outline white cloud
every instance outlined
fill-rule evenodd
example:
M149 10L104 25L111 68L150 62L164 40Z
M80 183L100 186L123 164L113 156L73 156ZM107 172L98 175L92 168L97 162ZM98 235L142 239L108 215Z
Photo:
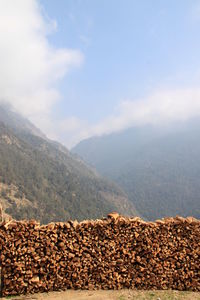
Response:
M98 135L111 132L121 130L133 126L139 126L149 124L153 124L158 125L176 121L185 121L191 118L195 117L200 116L200 88L188 88L183 89L163 90L155 91L152 95L148 96L143 99L137 99L133 101L129 100L123 101L121 103L116 110L116 113L112 115L95 126L94 130Z
M48 137L54 140L58 140L59 141L68 147L72 147L73 146L81 140L86 138L92 135L92 131L90 126L87 121L81 120L75 117L70 117L62 120L50 121L49 116L45 117L43 114L42 123L40 118L40 122L44 130L44 132L48 132Z
M193 117L200 116L200 88L186 88L162 90L158 90L143 99L130 99L122 101L120 105L114 110L113 114L96 124L90 124L86 121L72 116L64 120L51 120L51 114L53 106L60 98L59 92L56 88L56 82L62 78L72 67L80 65L83 60L83 56L81 52L77 50L63 49L56 49L51 46L48 41L48 34L56 30L57 25L55 20L48 20L48 17L44 18L37 0L0 0L0 101L6 101L14 106L14 108L23 113L36 123L50 137L59 140L69 146L73 145L82 139L95 135L99 135L106 134L124 129L133 126L141 126L147 124L162 124L168 122L179 121L183 121ZM81 39L86 42L84 35Z
M45 21L41 11L41 8L37 0L0 0L0 93L0 101L5 101L11 104L18 110L33 120L39 119L39 116L46 118L50 112L54 103L59 100L60 95L55 86L56 82L64 76L72 67L80 65L83 60L83 56L81 52L77 50L65 49L56 49L51 46L48 41L48 35L51 31L56 29L56 21Z
M112 115L98 123L92 125L82 120L71 118L62 123L62 126L58 126L59 130L60 140L70 146L74 145L81 140L96 135L101 135L119 131L134 126L141 126L149 124L159 125L157 126L168 124L174 122L182 122L195 117L200 117L200 88L179 88L181 89L158 90L146 97L142 99L126 100L121 102L119 106L115 110Z

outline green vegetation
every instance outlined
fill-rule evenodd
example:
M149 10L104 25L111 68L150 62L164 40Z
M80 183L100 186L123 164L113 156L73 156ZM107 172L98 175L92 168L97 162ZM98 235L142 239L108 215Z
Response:
M96 218L101 217L111 211L116 210L122 213L136 214L134 208L128 201L125 193L113 183L100 177L96 172L87 166L79 159L73 155L64 147L59 144L37 135L31 134L37 132L37 130L30 129L23 130L23 126L20 128L20 116L17 117L17 128L12 124L13 128L9 128L9 114L6 120L6 125L0 122L0 182L7 186L14 185L17 189L14 196L22 201L18 203L8 199L10 194L4 190L1 191L1 197L8 200L6 212L17 219L28 218L38 219L43 223L66 220L70 218L81 220L87 218ZM9 112L12 116L14 113Z
M88 163L94 166L103 175L113 180L121 186L135 206L137 210L143 218L151 220L167 216L174 216L178 214L183 216L192 215L197 218L200 218L200 154L200 123L198 119L190 122L159 129L151 126L131 129L118 133L100 137L93 138L83 141L76 146L73 151L81 156Z

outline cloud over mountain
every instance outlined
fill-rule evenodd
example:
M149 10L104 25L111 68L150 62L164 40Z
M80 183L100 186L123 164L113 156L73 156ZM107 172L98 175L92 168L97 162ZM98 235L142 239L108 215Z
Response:
M130 98L121 101L119 105L113 109L113 113L99 121L90 124L87 120L87 116L78 118L76 115L71 115L70 111L57 118L53 117L53 111L55 106L62 96L63 101L67 102L68 94L62 95L61 96L56 84L74 67L80 66L84 59L83 53L79 50L64 48L55 48L49 41L49 35L56 30L56 21L47 19L38 0L0 0L0 102L5 102L9 103L16 109L28 117L51 138L57 139L68 146L72 146L82 139L95 135L101 135L124 129L133 126L139 126L147 124L161 124L176 121L183 121L193 117L200 116L200 88L188 86L183 87L162 89L158 88L150 94L138 99ZM83 104L87 95L83 95L81 100ZM97 104L97 109L101 103ZM90 107L87 112L90 113ZM68 105L64 105L65 109Z
M70 146L74 144L82 139L97 135L107 134L125 129L134 126L141 126L151 124L158 125L156 126L165 125L174 122L181 122L196 117L200 117L200 88L178 88L176 89L156 90L151 94L141 99L124 100L115 108L112 114L98 123L91 125L86 122L86 121L75 118L71 118L60 124L59 129L60 138L67 141Z
M48 42L48 36L56 27L56 21L47 21L43 16L41 8L38 1L34 0L20 0L16 1L10 0L0 0L0 94L0 101L10 103L16 109L32 119L46 116L51 110L52 106L60 97L59 92L56 88L56 82L64 76L72 67L81 65L83 59L83 55L79 50L65 49L56 49Z

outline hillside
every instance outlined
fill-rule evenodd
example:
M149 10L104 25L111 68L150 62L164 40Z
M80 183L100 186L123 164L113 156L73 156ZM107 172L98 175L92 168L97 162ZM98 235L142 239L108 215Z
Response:
M4 123L5 126L7 126L13 130L17 133L25 133L35 135L44 138L46 138L44 134L27 119L25 118L21 115L13 111L12 107L10 105L4 104L0 104L0 122Z
M6 107L6 123L0 122L0 175L1 191L0 200L3 205L5 212L17 219L28 218L34 218L39 220L43 223L54 221L62 221L71 218L80 220L87 218L96 218L101 217L111 211L116 210L125 214L135 215L136 213L133 205L129 202L125 193L113 183L103 178L95 171L73 155L63 146L58 143L50 141L41 134L35 135L33 133L41 133L29 122L26 123L32 126L23 130L23 123L26 120L22 118L22 123L19 115L11 111L8 112ZM17 125L12 122L17 119ZM11 118L11 127L10 123L9 118Z
M187 123L175 124L170 127L156 128L152 126L128 129L122 132L100 137L96 137L83 141L76 146L72 151L78 154L87 162L95 167L103 175L113 180L121 186L126 192L140 214L145 218L150 220L159 218L170 215L174 216L178 214L185 216L190 215L200 218L200 210L199 206L200 200L200 138L200 125L199 120L193 120Z

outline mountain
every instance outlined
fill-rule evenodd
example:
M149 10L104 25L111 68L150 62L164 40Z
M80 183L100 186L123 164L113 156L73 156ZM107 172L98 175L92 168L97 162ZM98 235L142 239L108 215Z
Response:
M125 130L121 132L99 137L93 137L83 141L73 148L72 152L81 156L86 162L95 167L103 175L113 180L123 188L139 213L145 218L151 220L167 216L173 216L179 214L184 216L191 215L200 219L200 122L198 119L169 126L158 127L152 126L146 126Z
M12 129L17 133L30 133L37 136L44 138L46 138L44 134L27 119L25 118L21 115L15 112L14 111L10 105L6 104L1 104L0 107L0 122L4 123L5 126L7 126Z
M54 221L62 221L70 218L79 220L89 218L96 218L101 217L111 211L117 211L123 214L130 215L136 214L133 204L129 202L126 193L114 183L102 177L93 169L89 167L79 158L72 154L63 146L56 142L48 140L36 127L23 117L4 106L0 108L0 202L3 206L6 213L17 219L28 218L34 218L39 220L43 223Z

